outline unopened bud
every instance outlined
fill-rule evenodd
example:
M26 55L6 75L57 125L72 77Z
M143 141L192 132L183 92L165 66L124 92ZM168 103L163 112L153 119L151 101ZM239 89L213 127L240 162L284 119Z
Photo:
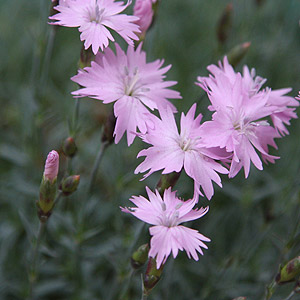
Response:
M289 282L294 281L299 274L300 276L300 256L297 257L291 260L285 265L284 266L277 275L276 278L276 282L279 284L283 284Z
M102 137L102 142L108 142L108 144L109 144L113 143L114 139L113 133L114 133L116 122L116 118L115 118L113 110L112 110L108 116L105 123L103 132Z
M80 55L80 59L78 63L79 70L80 69L84 69L85 67L89 67L91 66L91 62L94 58L95 56L92 51L92 48L90 47L87 49L84 48L84 44L81 49Z
M234 298L233 300L246 300L246 297L236 297L238 298Z
M232 49L230 51L227 56L229 63L234 67L236 67L241 60L243 59L247 52L251 44L250 42L245 42L245 43L238 45Z
M180 176L181 172L173 172L169 174L162 174L160 179L157 185L158 191L161 193L159 194L163 194L165 189L168 189L169 187L173 187L176 183Z
M157 284L161 277L164 265L162 264L158 270L156 267L156 261L154 258L150 257L149 260L143 283L144 285L144 293L148 294L154 287Z
M232 15L233 7L232 3L228 3L224 11L223 12L218 24L217 31L217 36L220 43L224 44L226 41L229 35L232 25Z
M147 259L148 259L149 245L147 244L145 244L141 246L132 254L131 260L131 264L134 269L138 269L139 268L146 263Z
M59 165L59 156L57 152L53 150L48 154L45 165L44 172L42 180L40 187L40 192L39 199L36 203L38 207L38 215L41 221L45 222L49 217L53 208L57 190L57 177Z
M52 150L48 155L45 164L43 177L48 180L51 181L53 181L57 177L59 166L59 154L54 150Z
M62 147L64 154L69 157L73 157L76 153L77 151L77 147L75 141L72 137L69 137L64 140Z
M69 195L76 191L80 181L80 175L71 175L73 176L69 176L63 179L61 184L60 188L65 196Z
M152 22L153 17L152 0L136 0L134 7L133 13L135 17L136 16L139 17L139 20L135 22L140 27L141 33L139 33L140 37L143 39L146 33Z

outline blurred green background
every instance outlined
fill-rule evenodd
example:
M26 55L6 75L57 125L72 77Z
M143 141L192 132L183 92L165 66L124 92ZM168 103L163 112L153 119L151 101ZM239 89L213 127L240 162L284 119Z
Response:
M51 0L0 0L0 7L0 198L0 300L24 299L28 297L28 276L32 247L38 227L35 202L38 198L40 182L47 153L53 149L61 151L61 143L68 135L68 123L73 118L75 101L69 93L77 88L69 78L76 74L81 45L77 29L53 27L47 24ZM73 172L81 175L81 182L77 192L61 201L50 218L40 250L39 277L34 290L35 299L81 299L127 300L140 299L141 289L140 272L135 273L126 292L126 286L130 269L129 258L133 243L137 246L150 239L145 225L142 229L139 220L121 213L119 206L128 206L130 195L145 194L144 185L154 188L159 178L159 173L142 182L138 181L143 176L132 173L141 160L135 157L144 145L137 139L129 149L124 138L119 144L110 146L102 161L92 196L87 196L88 181L100 143L102 122L111 108L91 99L80 99L79 130L76 139L79 150L72 163ZM225 300L244 295L249 299L263 299L265 287L276 274L279 264L300 254L300 206L299 189L300 181L299 120L292 120L289 136L277 141L280 150L271 152L282 158L273 165L265 166L261 172L252 168L248 180L244 179L242 174L231 180L223 176L223 189L216 188L212 201L203 200L201 205L210 205L210 212L203 218L190 225L213 240L198 262L188 260L185 253L180 253L175 261L170 257L161 280L149 299ZM144 47L149 61L160 58L173 65L167 79L179 81L177 87L184 99L172 102L185 113L196 100L200 111L209 119L207 111L208 100L201 89L194 84L198 75L207 76L206 66L219 60L233 47L247 41L252 42L249 51L237 69L241 70L243 63L256 69L258 75L268 79L267 86L274 88L293 87L292 96L296 96L299 90L300 56L300 0L233 0L232 27L226 43L220 47L216 36L217 24L229 0L162 0L155 23L147 35ZM179 195L186 198L191 197L193 183L183 175L176 186ZM294 284L290 283L277 289L272 299L282 299L290 293ZM66 171L66 158L61 154L59 179ZM142 232L141 237L136 241L138 227Z

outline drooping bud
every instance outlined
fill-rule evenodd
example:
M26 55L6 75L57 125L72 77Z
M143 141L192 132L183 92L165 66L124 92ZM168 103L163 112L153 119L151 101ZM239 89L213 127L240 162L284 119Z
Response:
M139 268L145 264L148 258L149 246L148 244L143 244L145 245L141 245L132 255L131 260L131 264L134 269L138 269Z
M69 137L64 140L62 147L64 154L69 157L73 157L76 153L77 151L77 147L74 138L70 137Z
M101 142L108 142L108 144L109 144L113 143L114 139L113 133L114 133L116 123L116 119L113 111L113 109L107 117L106 121L104 125L104 128L101 140L103 141Z
M290 282L295 280L298 275L300 275L300 256L297 257L291 260L285 265L284 266L277 275L276 278L277 285L278 284L282 284Z
M36 203L38 207L38 215L41 221L44 222L48 219L51 214L52 209L54 205L54 201L56 196L57 190L57 177L59 166L59 156L57 152L53 150L48 154L45 165L44 172L42 180L40 187L40 194L39 199Z
M176 183L180 176L181 172L173 172L169 174L162 174L160 179L157 185L158 191L161 193L159 194L163 194L165 189L168 189L169 187L173 187Z
M69 176L63 179L61 184L60 188L65 196L67 196L71 194L76 191L80 181L80 175L71 175L73 176Z
M232 25L232 17L233 7L232 3L228 3L225 8L218 23L217 31L217 35L218 39L221 44L224 44L228 38Z
M141 41L142 40L143 40L145 36L146 32L152 23L153 17L152 0L136 0L133 11L134 16L139 17L139 20L135 22L136 24L140 26L141 33L139 33Z
M84 44L81 49L80 56L80 58L78 64L79 69L82 69L86 67L90 67L91 65L91 61L94 60L95 56L92 51L92 48L90 47L87 49L84 48Z
M251 44L250 42L245 42L245 43L238 45L229 51L228 55L227 56L229 63L234 67L236 67L246 54Z
M44 174L43 173L44 178L50 181L53 181L57 177L59 166L59 154L54 150L52 150L48 155L45 163Z
M163 270L164 264L162 264L158 270L156 267L156 261L154 258L150 257L148 262L147 269L145 273L143 284L144 289L143 293L144 292L147 296L150 292L158 282L160 280Z

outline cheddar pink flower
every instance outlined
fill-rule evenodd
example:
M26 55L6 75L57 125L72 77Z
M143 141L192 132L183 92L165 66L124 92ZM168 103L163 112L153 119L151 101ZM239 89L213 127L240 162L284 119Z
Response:
M228 170L214 160L224 160L228 155L225 151L223 152L218 148L205 148L202 143L202 137L200 133L200 123L202 116L201 114L194 119L196 108L196 104L194 104L189 111L186 116L182 113L181 118L180 135L175 122L174 115L170 109L164 110L160 110L161 119L153 116L153 127L149 128L146 134L141 136L144 141L152 146L139 152L138 157L146 156L145 160L136 168L135 173L150 171L143 177L145 178L154 172L162 169L162 174L167 174L173 172L179 172L184 168L185 172L194 180L195 192L197 195L201 194L200 188L201 186L207 198L210 200L214 192L212 180L222 188L221 179L217 172L227 174Z
M71 78L75 82L84 87L72 93L73 95L81 97L87 96L95 99L102 100L104 104L115 102L114 107L114 114L117 119L114 133L115 137L115 143L119 142L126 130L127 132L127 141L129 146L136 136L137 127L141 133L145 133L147 129L147 123L152 122L151 114L147 108L154 109L170 107L173 112L177 110L166 98L176 99L181 97L178 92L167 88L174 85L178 82L170 81L164 81L165 74L172 66L162 67L164 60L157 60L150 63L146 63L146 53L141 50L142 45L140 44L136 51L133 47L128 46L127 55L116 43L116 54L109 48L105 49L104 53L99 52L91 66L79 71L77 75Z
M215 111L212 117L212 121L205 122L202 127L202 142L207 147L217 147L224 148L229 152L233 152L232 162L230 168L229 177L233 177L244 167L245 177L248 177L251 161L260 171L263 168L261 160L257 152L261 154L262 159L266 162L268 161L274 163L279 157L273 156L268 153L268 145L277 148L274 139L280 137L280 134L288 133L284 124L289 124L289 120L296 117L294 109L288 106L297 106L298 102L294 99L285 95L290 89L277 90L271 91L270 89L260 90L266 80L255 75L255 70L250 71L245 65L243 75L236 73L230 65L225 56L223 66L219 61L219 66L212 65L207 68L213 74L209 77L198 77L198 83L207 93L211 103L210 110ZM270 125L268 117L272 119L275 129Z
M118 33L129 45L133 45L133 40L138 40L136 33L140 32L138 25L134 23L138 20L138 17L133 16L129 16L125 14L119 14L123 11L131 4L131 0L125 5L121 2L116 2L113 0L65 0L59 2L59 5L53 8L58 11L58 13L48 18L57 21L51 24L69 27L79 27L81 41L85 41L84 44L86 50L91 46L94 54L96 55L100 47L101 51L108 46L110 40L114 42L114 39L108 28Z
M205 215L208 211L208 207L197 209L193 209L195 201L191 199L187 201L182 201L176 197L176 192L172 192L170 188L164 191L163 200L157 189L154 194L147 186L146 189L149 200L142 196L134 196L129 200L136 205L136 207L122 208L122 212L130 213L141 220L154 226L150 227L149 231L152 237L150 243L150 247L149 256L155 258L157 263L157 268L164 264L171 253L175 259L179 251L185 250L189 258L193 258L196 262L199 258L197 252L203 255L202 248L207 249L207 246L202 242L209 242L210 239L201 234L196 230L180 225L181 223L198 219Z

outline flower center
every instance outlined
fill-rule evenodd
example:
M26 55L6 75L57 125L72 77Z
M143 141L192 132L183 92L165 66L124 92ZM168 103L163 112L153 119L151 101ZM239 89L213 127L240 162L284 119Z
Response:
M101 23L101 22L103 18L103 14L105 9L104 8L100 9L97 3L96 6L89 12L90 16L90 21L93 22L97 23L97 24Z
M180 203L175 207L175 211L171 211L167 212L165 203L162 203L162 208L163 212L160 219L161 219L161 225L168 227L173 227L178 225L180 223L178 222L179 216L179 209L182 205L184 203Z
M183 151L189 151L194 149L194 147L200 138L191 138L187 132L185 130L182 134L182 131L179 137L178 143L180 147Z
M129 96L134 96L135 93L139 87L140 87L138 83L140 78L138 68L135 68L133 74L131 75L127 67L125 67L124 86L124 93Z

